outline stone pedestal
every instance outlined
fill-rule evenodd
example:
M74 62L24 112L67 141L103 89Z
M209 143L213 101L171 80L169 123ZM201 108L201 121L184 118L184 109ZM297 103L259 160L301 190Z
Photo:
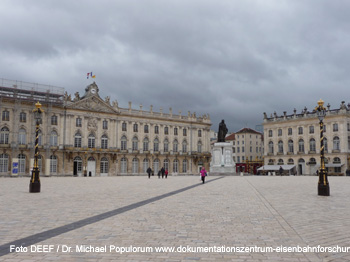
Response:
M210 172L213 173L220 173L224 174L225 173L236 173L235 168L235 164L233 160L233 153L232 149L233 145L232 142L222 142L218 143L215 143L212 152L212 160L210 164Z

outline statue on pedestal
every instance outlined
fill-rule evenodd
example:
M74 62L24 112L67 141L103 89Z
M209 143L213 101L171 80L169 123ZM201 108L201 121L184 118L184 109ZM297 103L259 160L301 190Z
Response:
M225 142L225 138L228 131L228 130L225 124L224 120L223 119L219 125L218 138L217 142Z

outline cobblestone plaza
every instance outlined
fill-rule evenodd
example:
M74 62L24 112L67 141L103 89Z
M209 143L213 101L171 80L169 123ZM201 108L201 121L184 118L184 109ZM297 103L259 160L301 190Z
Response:
M317 196L317 176L298 177L226 176L208 176L206 184L201 184L199 176L171 176L166 179L159 179L155 176L150 178L143 176L132 177L122 176L120 177L41 177L41 193L28 193L29 185L29 178L0 178L0 261L190 261L350 261L350 248L348 252L324 252L323 248L350 247L350 180L348 177L329 177L331 197ZM279 252L278 249L293 247L306 248L318 248L319 252ZM240 247L255 247L266 252L238 252ZM227 252L231 247L235 247L237 252ZM201 252L189 252L199 248ZM166 250L159 250L160 247L170 248ZM274 248L271 253L265 248Z

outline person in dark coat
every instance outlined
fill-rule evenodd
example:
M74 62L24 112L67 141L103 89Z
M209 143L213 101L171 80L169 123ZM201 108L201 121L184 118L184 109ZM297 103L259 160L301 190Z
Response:
M149 166L147 170L148 176L150 178L152 171L152 170Z
M162 178L164 178L165 172L165 170L163 166L161 169Z
M283 174L283 169L281 165L279 171L280 176L284 175Z

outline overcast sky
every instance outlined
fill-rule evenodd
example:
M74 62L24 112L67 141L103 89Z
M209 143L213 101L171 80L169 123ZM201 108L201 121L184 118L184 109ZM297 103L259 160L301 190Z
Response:
M209 113L213 124L212 129L216 131L220 120L224 118L230 132L235 132L244 127L254 128L263 122L263 111L269 115L275 111L281 116L285 110L290 115L295 107L299 113L305 106L312 111L320 97L333 108L339 108L341 101L350 102L348 98L350 83L350 1L346 0L197 0L58 0L1 0L0 17L0 78L64 87L70 95L78 91L82 95L86 86L93 81L86 79L86 74L91 71L95 74L101 97L110 96L112 101L116 99L121 107L128 107L128 102L132 100L132 107L148 109L152 104L155 112L162 107L166 113L171 106L175 114L180 110L187 116L187 111L196 112L197 116Z

